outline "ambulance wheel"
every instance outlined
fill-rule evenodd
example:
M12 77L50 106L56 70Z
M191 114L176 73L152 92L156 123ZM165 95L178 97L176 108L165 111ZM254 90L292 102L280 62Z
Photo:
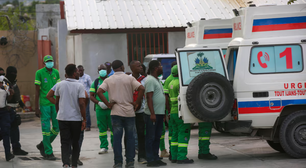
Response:
M267 141L268 145L275 150L279 152L284 153L285 152L280 143L276 143L272 141L268 140Z
M293 113L286 117L281 126L279 135L280 139L280 143L284 150L287 154L294 158L305 158L306 156L306 110L301 110Z
M222 119L229 114L232 108L234 100L234 94L232 86L228 80L224 76L217 73L211 72L205 72L195 77L190 83L187 89L186 95L186 99L187 105L191 113L197 118L203 121L213 122Z

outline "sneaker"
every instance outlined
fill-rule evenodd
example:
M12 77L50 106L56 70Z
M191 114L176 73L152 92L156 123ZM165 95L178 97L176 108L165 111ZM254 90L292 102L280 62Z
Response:
M109 151L105 148L101 148L103 149L100 149L99 154L104 154L108 152Z
M114 165L113 168L122 168L122 163L118 163Z
M216 160L219 158L213 154L209 153L207 154L200 154L198 155L198 159L209 160Z
M36 146L38 150L39 150L41 155L44 157L45 157L45 154L43 142L42 142L37 145Z
M64 165L63 168L69 168L69 165Z
M154 161L158 164L160 165L158 166L166 166L168 164L160 160L156 160L158 161Z
M91 131L91 129L92 128L88 127L84 130L87 131Z
M18 149L13 150L13 154L16 155L26 155L29 153L25 151L20 148Z
M49 160L53 161L56 160L55 156L52 154L48 155L47 153L43 158L45 160Z
M160 165L154 161L150 162L148 162L147 165L147 167L159 167Z
M81 162L80 159L77 160L77 165L82 166L83 164L82 160Z
M147 160L144 158L140 158L139 157L138 162L142 164L147 164Z
M128 168L134 168L134 162L131 162L127 163L125 167Z
M6 161L9 161L15 157L13 154L9 153L6 157Z
M165 148L162 152L161 150L161 154L160 157L169 157L169 154Z
M177 160L177 164L190 164L195 162L193 161L195 160L191 159L186 158L185 160Z

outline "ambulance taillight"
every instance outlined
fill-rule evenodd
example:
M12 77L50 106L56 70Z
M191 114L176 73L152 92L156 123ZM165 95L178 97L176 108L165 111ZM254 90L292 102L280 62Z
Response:
M234 102L232 109L231 113L232 111L232 116L234 120L238 120L238 116L237 103L237 99L235 99Z

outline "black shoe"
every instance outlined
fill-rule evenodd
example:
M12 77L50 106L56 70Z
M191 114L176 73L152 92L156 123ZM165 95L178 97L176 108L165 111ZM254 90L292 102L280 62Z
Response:
M159 167L160 166L157 162L153 161L152 162L148 162L147 165L147 167Z
M10 153L10 154L6 156L6 161L9 161L15 157L14 155Z
M16 155L26 155L29 153L25 151L20 148L18 149L13 150L13 154Z
M208 160L217 160L218 158L218 157L210 153L206 154L199 154L198 157L199 159Z
M171 160L171 163L177 163L177 160Z
M42 158L46 160L51 160L52 161L56 160L55 156L52 154L49 155L47 154Z
M80 159L77 160L77 165L82 166L83 164L82 160L81 162Z
M36 146L38 150L39 150L41 155L44 157L45 157L45 154L43 142L42 142L37 145Z
M169 152L169 159L171 162L172 159L171 152Z
M160 160L156 160L158 161L154 161L158 164L160 165L158 166L166 166L168 164Z
M188 158L184 160L177 160L177 164L189 164L194 163L194 160L192 159L188 159Z

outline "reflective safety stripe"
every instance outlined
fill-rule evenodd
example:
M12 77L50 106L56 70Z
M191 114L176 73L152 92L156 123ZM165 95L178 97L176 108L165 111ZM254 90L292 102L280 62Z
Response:
M90 92L95 92L95 88L90 88Z
M98 134L100 135L98 136L106 136L107 134L107 132L103 132Z
M170 98L171 103L173 101L178 101L178 100L177 96L176 98Z
M111 135L113 135L113 132L111 132Z
M51 131L54 135L58 135L58 132L54 131L56 130L51 129Z
M50 136L50 132L42 132L42 135L49 136Z
M199 137L199 140L209 140L211 138L209 137Z
M165 94L167 92L168 94L169 90L168 89L164 89Z
M171 140L173 138L169 136L168 139Z
M171 142L171 146L178 146L178 142Z
M164 139L165 137L163 134L160 139Z
M41 82L37 80L35 80L35 84L37 85L41 85Z
M188 143L178 143L178 147L188 147Z
M58 79L57 82L58 83L62 80Z

